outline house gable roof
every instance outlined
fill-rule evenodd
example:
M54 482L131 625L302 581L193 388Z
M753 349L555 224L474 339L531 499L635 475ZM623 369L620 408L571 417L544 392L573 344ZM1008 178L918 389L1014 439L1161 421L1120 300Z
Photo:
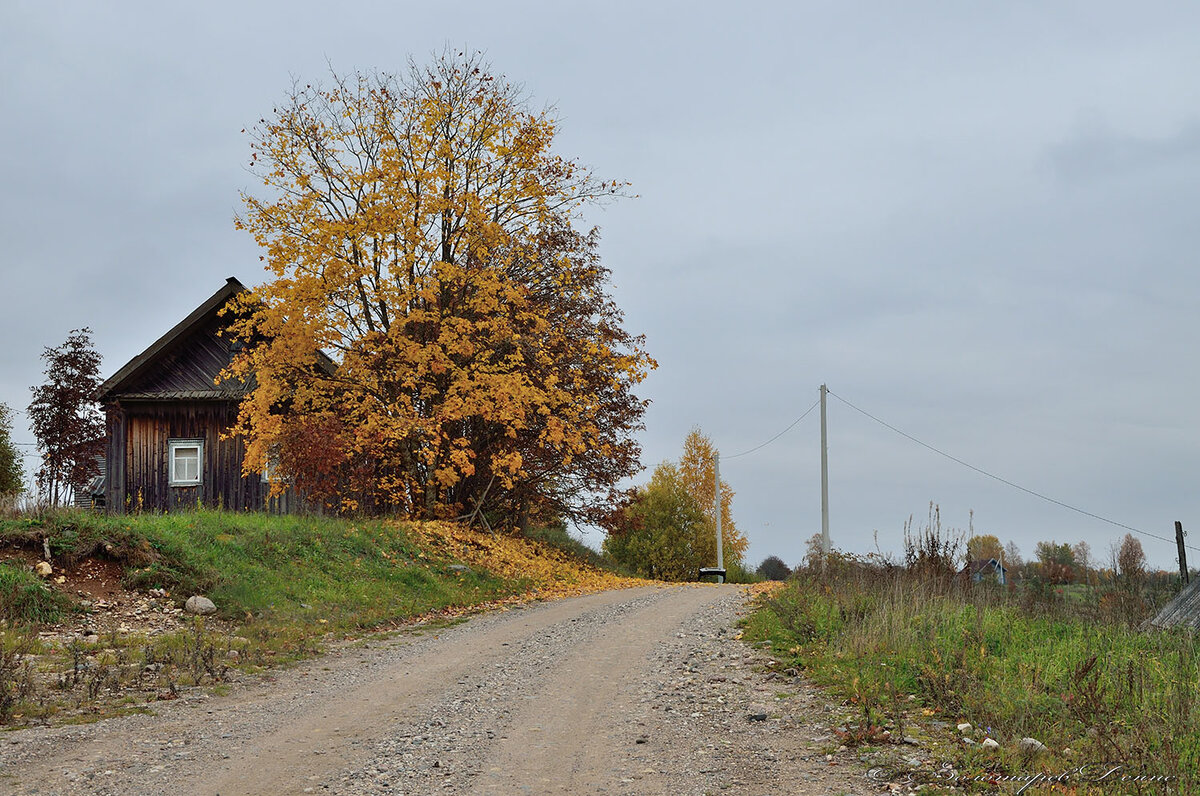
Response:
M184 319L124 366L98 388L96 397L102 404L118 400L151 401L195 400L240 400L253 385L253 375L247 384L217 383L217 378L229 363L233 352L233 342L221 333L228 324L219 314L229 300L248 289L235 278L230 276L224 285ZM329 376L335 373L338 365L319 348L315 353L317 367Z
M247 290L236 278L230 277L223 286L183 320L129 362L101 385L96 396L102 402L120 399L166 400L184 398L238 398L245 392L241 387L214 385L214 379L229 362L230 342L216 334L223 325L219 318L219 312L232 297Z

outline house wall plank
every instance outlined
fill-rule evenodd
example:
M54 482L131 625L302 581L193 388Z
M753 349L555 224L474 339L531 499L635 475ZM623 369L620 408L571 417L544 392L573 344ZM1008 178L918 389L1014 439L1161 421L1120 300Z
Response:
M122 409L126 419L122 424L116 412L110 412L109 461L123 463L122 467L112 469L109 484L109 506L116 511L174 511L202 507L236 510L268 510L285 511L296 502L285 499L268 501L269 485L262 482L260 473L243 476L241 470L246 448L240 438L222 438L236 419L236 403L224 401L181 401L177 402L131 402ZM173 439L202 439L201 485L182 487L169 485L168 442ZM118 469L126 473L123 486L114 475ZM122 425L128 429L123 439L119 432Z

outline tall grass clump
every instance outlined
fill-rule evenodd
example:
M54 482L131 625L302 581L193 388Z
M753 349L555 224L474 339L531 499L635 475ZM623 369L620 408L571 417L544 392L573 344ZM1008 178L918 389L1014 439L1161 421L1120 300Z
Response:
M959 770L1017 775L1038 771L1118 764L1131 775L1168 776L1180 792L1200 792L1200 640L1190 632L1140 631L1136 617L1121 613L1104 594L1084 603L1045 591L971 582L954 574L955 543L939 530L936 514L929 525L915 532L908 528L904 565L837 555L800 569L791 583L764 601L744 630L751 641L768 640L784 665L796 667L846 701L854 714L837 730L844 743L898 740L917 722L934 722L954 736L944 748ZM962 743L952 726L964 721L1002 745L997 753ZM1018 752L1019 740L1033 736L1049 747L1048 756L1034 763Z
M762 583L768 579L759 574L752 569L748 568L738 561L734 561L727 564L726 582L737 584L749 584Z
M0 618L10 624L21 625L49 623L56 622L72 610L71 601L63 595L46 587L42 581L25 567L0 562Z

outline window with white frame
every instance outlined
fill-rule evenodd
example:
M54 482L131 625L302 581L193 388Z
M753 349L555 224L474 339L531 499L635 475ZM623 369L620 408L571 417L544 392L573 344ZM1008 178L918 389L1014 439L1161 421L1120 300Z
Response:
M191 486L200 484L203 458L203 439L170 439L168 443L169 469L169 482L171 486Z
M266 458L262 472L262 483L269 483L278 471L279 461L278 449L273 446Z

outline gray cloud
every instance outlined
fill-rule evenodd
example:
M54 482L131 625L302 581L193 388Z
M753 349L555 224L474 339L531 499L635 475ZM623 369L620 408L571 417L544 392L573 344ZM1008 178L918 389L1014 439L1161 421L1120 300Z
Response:
M1045 155L1056 176L1070 184L1079 185L1105 179L1115 179L1195 171L1200 165L1200 124L1192 120L1173 133L1160 137L1151 137L1117 133L1101 118L1084 124L1068 138L1049 147Z

